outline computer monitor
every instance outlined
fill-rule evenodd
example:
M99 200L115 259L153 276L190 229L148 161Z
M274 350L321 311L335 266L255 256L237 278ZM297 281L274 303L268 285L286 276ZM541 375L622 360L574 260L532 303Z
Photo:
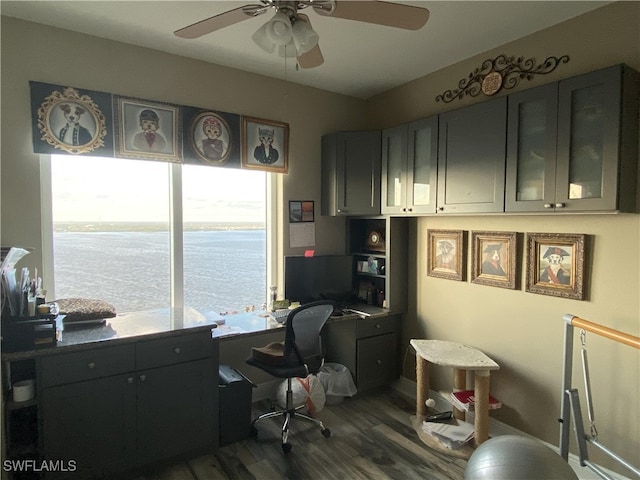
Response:
M325 299L341 302L348 301L352 296L352 257L344 255L322 255L313 257L295 256L284 256L285 297L290 301L298 301L302 304Z

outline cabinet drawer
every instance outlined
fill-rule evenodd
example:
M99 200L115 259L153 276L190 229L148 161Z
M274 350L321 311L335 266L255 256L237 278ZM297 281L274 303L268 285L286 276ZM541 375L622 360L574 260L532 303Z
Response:
M213 349L213 341L210 331L199 333L180 335L162 339L141 342L137 345L136 356L136 363L137 369L145 369L185 362L198 359L211 357Z
M356 323L356 334L357 338L361 338L395 332L397 328L397 317L368 317L363 319L359 319Z
M393 333L368 338L357 341L357 387L359 391L363 391L373 388L385 385L393 381L397 376L397 335Z
M44 387L77 382L124 373L135 370L135 348L133 344L105 348L97 348L92 350L44 357L41 361L42 381Z

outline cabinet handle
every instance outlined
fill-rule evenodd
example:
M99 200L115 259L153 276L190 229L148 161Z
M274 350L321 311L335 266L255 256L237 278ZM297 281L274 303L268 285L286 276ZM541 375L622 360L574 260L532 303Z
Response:
M439 208L438 206L438 211L443 211L444 209L443 205L442 207L441 205Z
M127 383L130 384L132 384L134 380L133 377L128 377L127 379Z
M377 360L376 362L378 365L382 365L383 362L381 360Z
M557 208L563 208L565 207L565 203L556 203L555 206Z
M143 382L146 380L146 376L145 374L141 374L139 377L139 380Z
M381 325L380 324L376 324L375 328L378 329L382 328L381 327Z
M408 211L411 212L412 212L412 208L409 208Z
M96 364L93 362L89 362L87 366L88 366L89 369L91 369L95 368Z
M408 210L405 208L403 208L402 211L405 212Z
M544 206L545 209L549 209L553 208L553 205L550 203L545 203Z
M175 347L173 350L175 354L180 354L181 352L181 348L179 347Z

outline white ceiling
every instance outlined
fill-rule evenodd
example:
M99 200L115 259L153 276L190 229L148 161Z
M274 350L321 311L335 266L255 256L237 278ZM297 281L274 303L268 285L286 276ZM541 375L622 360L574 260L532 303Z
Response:
M312 69L295 69L295 59L288 60L285 70L285 61L276 54L267 54L253 43L250 36L273 15L269 12L194 40L181 39L173 35L173 31L198 21L240 6L258 2L253 0L221 1L204 0L198 1L11 1L1 0L0 14L150 48L319 88L360 98L367 98L465 59L602 6L610 2L600 1L408 1L398 2L426 7L430 12L430 19L420 31L411 31L318 15L309 8L304 10L318 34L325 64ZM561 48L549 55L562 53ZM503 52L508 55L524 52Z

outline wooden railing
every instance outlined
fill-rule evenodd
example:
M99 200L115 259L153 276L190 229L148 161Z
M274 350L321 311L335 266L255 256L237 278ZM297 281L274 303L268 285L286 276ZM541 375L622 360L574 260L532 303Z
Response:
M590 332L619 343L635 348L640 350L640 337L625 333L566 313L563 318L566 323L565 330L563 377L560 423L560 455L568 461L570 430L571 432L571 415L573 415L581 466L587 466L602 478L610 480L612 478L598 466L588 460L587 444L593 445L615 461L640 477L640 469L627 461L598 441L591 401L590 385L586 349L583 348L582 354L583 370L585 378L585 392L591 425L591 431L589 435L585 434L578 392L572 385L574 328L578 328L586 332Z

